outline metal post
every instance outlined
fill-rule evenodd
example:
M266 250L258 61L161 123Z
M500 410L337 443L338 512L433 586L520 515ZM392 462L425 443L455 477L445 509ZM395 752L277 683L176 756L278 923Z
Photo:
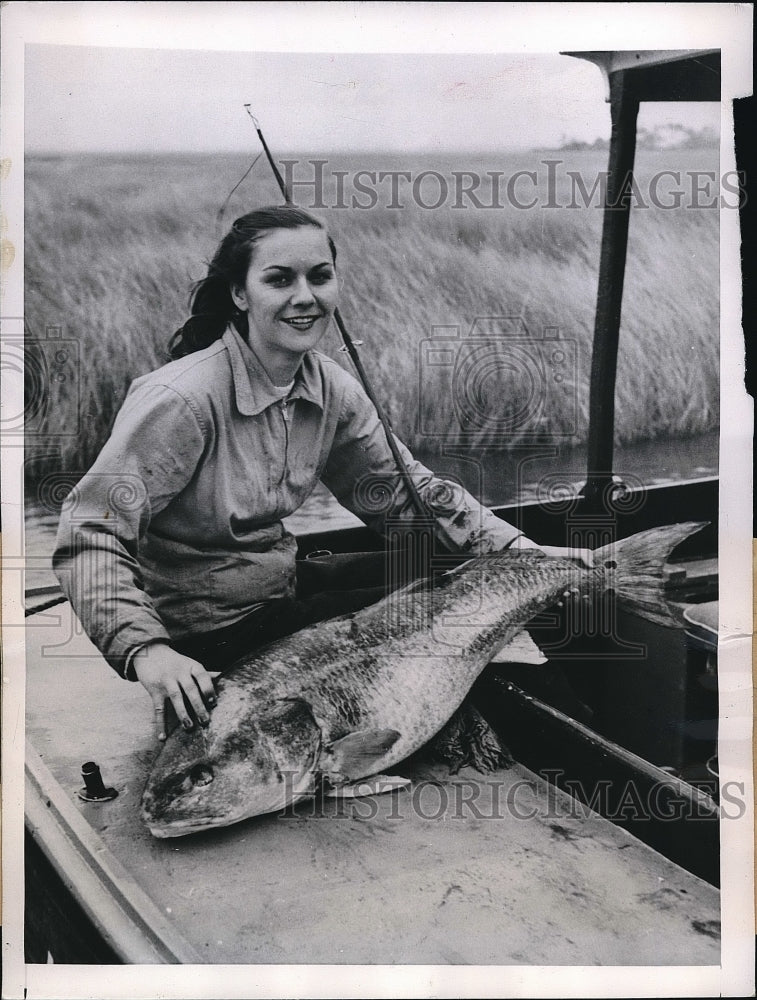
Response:
M639 100L629 74L623 70L610 74L610 101L612 128L610 144L606 200L604 212L590 385L590 393L587 468L587 480L583 492L589 508L598 512L604 510L608 487L612 481L614 427L614 406L617 357L630 211L630 200L636 141L636 128Z

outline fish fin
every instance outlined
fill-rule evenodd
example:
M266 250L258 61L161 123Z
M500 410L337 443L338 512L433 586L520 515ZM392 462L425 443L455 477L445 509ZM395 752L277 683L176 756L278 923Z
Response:
M373 765L381 759L400 737L400 733L395 729L357 730L325 746L321 758L321 769L325 776L334 784L349 781L352 775L370 774Z
M408 788L411 784L411 780L405 777L394 775L379 774L347 784L332 788L324 794L329 798L353 798L380 794L398 789Z
M456 575L461 572L466 570L469 565L478 557L473 557L455 566L441 574L442 578L444 578Z
M663 571L665 563L675 547L686 538L707 526L709 522L684 522L650 529L594 550L594 566L608 570L607 588L615 592L619 606L653 622L663 625L672 625L680 623L665 595Z
M432 759L440 760L448 765L451 774L456 774L463 766L471 766L481 772L490 772L500 768L506 768L513 764L513 757L493 729L468 697L443 727L427 745L428 750Z
M515 635L512 640L495 653L489 661L493 663L516 663L536 665L541 665L548 662L547 658L526 630L522 630Z

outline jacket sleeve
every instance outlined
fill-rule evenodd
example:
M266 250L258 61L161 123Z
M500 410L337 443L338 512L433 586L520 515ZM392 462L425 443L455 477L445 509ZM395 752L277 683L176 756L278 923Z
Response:
M411 520L416 518L408 490L399 473L374 406L356 381L352 379L346 393L333 445L321 479L341 503L378 533L385 533L388 520ZM417 490L429 511L435 536L448 550L476 555L504 549L522 534L517 528L502 520L476 500L460 484L437 477L421 463L415 460L407 448L395 439Z
M139 543L151 520L189 482L202 455L205 441L200 417L184 398L169 386L151 384L131 389L116 419L112 433L91 469L83 477L64 501L53 558L53 568L65 594L91 640L114 669L124 677L132 654L141 646L157 641L171 640L143 586L138 561Z

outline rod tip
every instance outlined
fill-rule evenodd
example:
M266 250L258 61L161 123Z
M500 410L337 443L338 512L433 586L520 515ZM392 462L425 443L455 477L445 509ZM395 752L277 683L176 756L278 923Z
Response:
M252 114L251 110L251 103L245 103L244 107L252 120L254 125L256 129L259 129L259 123L256 117Z

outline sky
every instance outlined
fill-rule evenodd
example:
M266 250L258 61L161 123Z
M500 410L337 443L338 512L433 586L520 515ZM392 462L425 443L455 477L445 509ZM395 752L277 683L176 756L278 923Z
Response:
M381 54L244 52L27 44L25 52L25 144L28 152L248 152L256 139L243 105L250 102L272 148L283 151L503 151L530 148L554 148L564 141L609 138L610 118L600 69L586 61L559 54ZM720 125L717 104L643 104L639 127L678 122L697 128Z

